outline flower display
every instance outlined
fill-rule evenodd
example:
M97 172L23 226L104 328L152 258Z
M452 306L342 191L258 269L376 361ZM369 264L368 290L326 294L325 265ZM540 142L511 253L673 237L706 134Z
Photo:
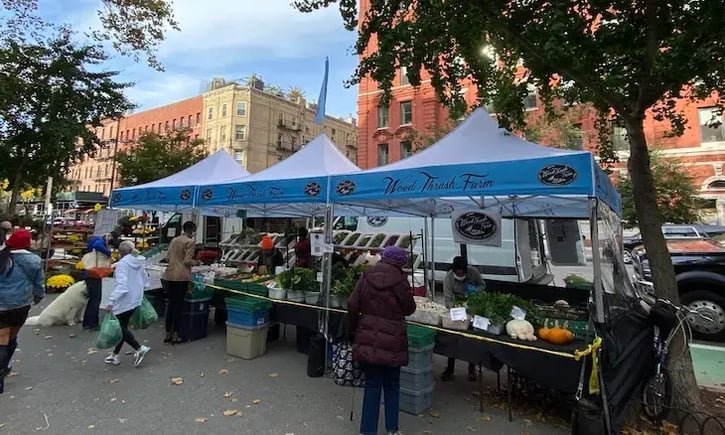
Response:
M60 275L55 275L48 278L46 282L46 287L54 289L65 289L71 285L75 283L74 278L69 275L63 274L58 274Z

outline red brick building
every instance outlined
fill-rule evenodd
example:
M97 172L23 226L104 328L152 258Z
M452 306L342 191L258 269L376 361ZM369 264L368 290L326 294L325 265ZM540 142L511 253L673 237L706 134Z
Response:
M163 133L171 130L191 128L191 137L198 138L202 129L202 118L203 100L202 96L196 96L191 98L156 108L129 114L120 120L105 120L102 127L97 128L96 133L102 141L102 145L94 158L87 157L71 169L67 177L71 184L70 191L99 192L109 196L111 188L119 186L118 174L113 165L116 148L116 141L118 141L117 149L121 150L136 142L141 135L146 132Z
M359 83L358 110L358 164L363 168L379 166L405 158L413 152L408 136L414 131L430 134L435 128L444 129L449 125L448 111L437 102L428 74L423 71L421 85L417 89L409 85L404 68L398 71L392 90L392 99L388 107L380 107L381 92L374 81L366 78ZM660 149L664 155L678 158L687 167L701 196L710 202L707 208L708 220L725 224L725 175L722 170L725 163L725 120L718 128L707 126L717 101L716 97L692 103L683 99L678 104L685 114L688 121L688 127L684 135L679 137L667 137L669 125L649 117L645 121L644 129L650 147ZM596 145L595 119L591 111L583 109L579 121L575 123L576 131L567 146L584 149L594 149ZM622 162L626 162L628 155L628 145L624 128L612 125L612 139ZM533 92L525 102L531 120L543 112L543 108ZM466 100L471 104L476 103L476 92L473 86L464 87ZM361 0L360 5L361 18L370 6L370 0ZM547 143L545 139L540 142L548 145L561 146L566 144ZM715 216L716 209L720 220ZM373 37L371 45L376 44Z

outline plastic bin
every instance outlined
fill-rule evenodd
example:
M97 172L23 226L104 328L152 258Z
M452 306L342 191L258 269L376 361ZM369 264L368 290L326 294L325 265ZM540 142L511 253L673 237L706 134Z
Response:
M427 391L434 383L433 368L432 364L427 367L417 369L408 367L401 367L400 382L401 389L405 389L411 391Z
M251 297L230 297L225 299L227 310L235 309L239 311L243 311L249 313L267 312L271 310L273 304L269 301Z
M400 392L400 410L409 414L418 415L422 414L432 406L432 398L435 385L433 383L429 388L419 391L414 391L401 387Z
M434 343L435 339L436 331L432 329L421 326L408 324L407 327L408 342L410 347L418 348L427 346Z
M195 313L182 312L179 333L181 339L192 341L204 338L207 336L209 320L209 310L198 312Z
M248 283L247 285L246 292L248 293L266 297L268 297L269 293L268 289L266 286L259 283Z
M211 298L193 299L189 298L184 300L184 304L182 309L182 313L198 313L206 311L208 312L210 306Z
M422 369L432 367L433 361L433 351L435 343L422 347L417 348L409 347L409 362L406 368L415 369Z
M269 311L248 312L234 308L228 308L227 313L227 322L233 324L246 327L252 327L261 326L267 323Z
M266 354L268 328L267 324L255 327L247 327L227 322L226 325L227 329L226 340L226 354L248 360L250 360Z

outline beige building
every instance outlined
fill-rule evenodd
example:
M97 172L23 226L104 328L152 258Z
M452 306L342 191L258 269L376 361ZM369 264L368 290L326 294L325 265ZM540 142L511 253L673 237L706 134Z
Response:
M257 80L253 86L244 86L234 82L227 82L223 79L215 78L203 96L203 127L202 136L207 142L210 153L223 148L251 173L259 172L288 157L302 146L323 132L335 143L342 153L355 162L357 158L357 124L355 119L342 119L326 116L322 125L314 124L316 108L313 104L309 104L301 97L295 100L265 92L263 81Z

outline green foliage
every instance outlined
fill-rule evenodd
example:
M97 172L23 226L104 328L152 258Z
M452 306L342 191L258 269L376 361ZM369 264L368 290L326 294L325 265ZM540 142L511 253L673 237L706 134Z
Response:
M313 270L305 268L299 268L295 267L282 272L276 276L276 282L282 289L302 291L318 291L319 285L316 279L316 274Z
M130 56L137 62L144 55L149 66L159 70L163 70L156 55L159 45L163 41L168 30L179 30L178 24L173 15L172 2L167 0L99 0L97 12L102 28L91 32L87 35L98 42L110 42L114 49L123 55ZM37 15L38 0L4 0L0 5L0 11L4 12L0 21L0 28L4 33L6 39L19 42L42 38L42 34L50 29L57 27L57 23L49 23Z
M696 196L697 192L690 174L677 159L666 157L656 152L650 151L650 157L651 167L658 206L664 223L691 223L699 221L699 209L702 201ZM627 227L634 227L638 225L638 221L633 193L633 186L630 178L619 174L617 186L622 197L623 221Z
M119 151L116 157L118 164L118 170L122 184L128 186L146 183L152 181L166 177L185 169L205 158L207 154L203 139L191 139L187 130L170 131L167 135L161 135L154 133L146 133L140 137L138 143L127 150Z
M592 290L593 287L593 283L582 276L577 274L570 274L563 279L567 287L579 288L588 290Z
M511 319L510 315L513 307L517 306L527 312L526 319L534 325L541 323L539 311L533 303L518 296L504 293L478 291L470 295L466 301L467 312L472 315L476 315L488 318L492 325L504 324Z
M358 266L353 266L346 268L342 274L338 276L336 280L333 276L332 293L341 296L347 296L351 295L357 283L365 270L370 267L366 265L362 265Z
M28 182L36 183L50 176L61 180L71 166L85 154L93 153L101 143L89 126L100 126L101 119L117 116L132 107L122 93L130 84L115 82L117 73L112 71L96 72L108 56L97 46L75 44L69 31L65 30L49 40L40 43L26 44L10 41L0 45L0 156L0 180L7 179L13 192L12 199L17 198L18 191Z

